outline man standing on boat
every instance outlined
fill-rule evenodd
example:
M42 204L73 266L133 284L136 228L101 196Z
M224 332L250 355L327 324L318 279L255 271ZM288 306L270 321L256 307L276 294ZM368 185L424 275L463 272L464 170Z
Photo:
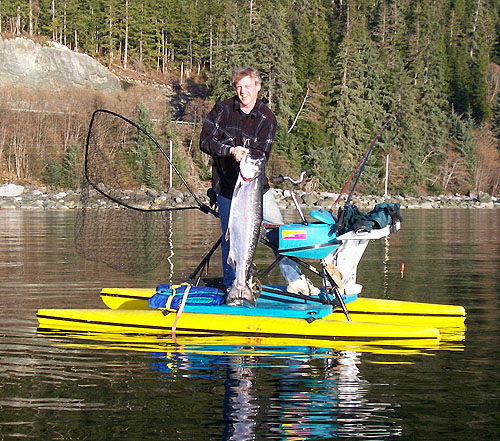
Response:
M236 96L221 102L217 102L205 120L200 137L200 150L212 156L212 186L217 196L222 233L222 250L223 282L226 289L230 288L235 278L235 271L227 262L230 245L226 238L232 197L239 171L239 163L251 149L261 150L269 158L276 129L276 118L268 107L257 97L261 87L261 80L259 72L251 67L239 67L232 72L231 81L236 90ZM307 295L318 295L320 291L300 271L296 263L285 257L279 262L280 270L285 280L289 292ZM266 224L283 224L283 218L266 178L264 186L263 205L263 219Z

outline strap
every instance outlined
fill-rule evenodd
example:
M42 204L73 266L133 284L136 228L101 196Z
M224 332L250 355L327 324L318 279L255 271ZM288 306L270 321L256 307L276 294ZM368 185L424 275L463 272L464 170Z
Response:
M175 337L175 332L178 319L179 319L183 312L186 301L188 297L189 292L191 288L191 285L188 285L183 295L181 303L177 312L176 317L172 326L172 332L171 330L173 340L175 341L176 335Z

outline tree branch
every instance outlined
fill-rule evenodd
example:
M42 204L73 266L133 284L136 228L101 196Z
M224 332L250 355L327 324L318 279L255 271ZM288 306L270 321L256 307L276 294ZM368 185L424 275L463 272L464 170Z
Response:
M302 103L291 126L288 131L289 134L293 129L305 104L308 97L309 91L309 87L308 87Z

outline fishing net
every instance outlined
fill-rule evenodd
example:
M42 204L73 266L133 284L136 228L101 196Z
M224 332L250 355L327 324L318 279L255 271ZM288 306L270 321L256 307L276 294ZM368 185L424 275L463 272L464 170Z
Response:
M130 274L142 274L153 270L171 254L172 211L198 208L205 212L212 212L192 191L159 143L140 126L118 114L100 109L92 115L85 152L85 181L82 186L81 197L81 208L76 219L75 236L77 252L86 259L105 264L116 270ZM177 189L161 190L169 187L174 172L177 180L181 182L189 192L187 196Z
M103 208L84 208L77 214L76 229L76 248L78 253L86 259L105 264L118 271L130 274L143 274L153 270L171 254L171 250L169 238L169 223L168 212L151 212L133 211L122 207L117 209Z

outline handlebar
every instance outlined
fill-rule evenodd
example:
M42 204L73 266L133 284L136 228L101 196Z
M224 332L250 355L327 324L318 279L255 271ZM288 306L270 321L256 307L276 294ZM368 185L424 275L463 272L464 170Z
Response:
M301 172L299 178L295 180L289 176L285 176L281 175L277 177L273 178L271 178L271 182L274 184L280 184L284 182L284 181L288 181L292 183L293 185L297 185L303 182L305 175L310 172L310 169L306 169Z

